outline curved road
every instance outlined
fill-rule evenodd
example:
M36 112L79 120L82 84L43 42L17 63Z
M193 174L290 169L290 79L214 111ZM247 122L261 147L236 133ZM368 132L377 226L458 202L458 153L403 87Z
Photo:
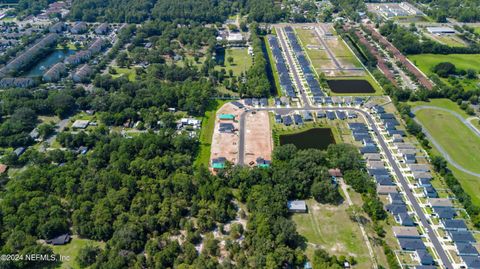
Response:
M428 237L440 259L444 268L449 269L454 268L440 242L436 236L425 214L420 206L408 184L407 180L402 173L392 153L389 149L387 143L384 139L379 130L372 115L362 109L350 107L312 107L310 104L304 88L300 80L300 76L294 66L293 57L288 49L284 36L283 29L277 28L277 33L281 44L287 57L287 61L294 76L294 79L300 92L300 96L303 102L303 107L297 108L281 108L273 107L255 108L251 110L246 109L240 116L240 121L238 151L238 165L244 165L245 145L245 116L253 110L258 110L273 111L280 114L286 114L295 111L306 111L347 110L355 112L362 116L367 124L371 127L385 155L405 193L408 200L425 230Z
M388 162L391 166L401 185L408 200L412 206L422 225L425 229L430 242L432 243L444 267L448 269L452 269L454 268L440 242L434 232L428 219L420 206L408 184L408 181L401 171L392 153L389 149L387 143L384 139L379 130L372 115L362 109L351 107L320 107L316 108L312 107L306 108L286 108L267 107L263 108L255 108L251 110L247 110L240 116L239 145L239 165L243 165L244 148L245 144L244 124L245 115L253 110L262 111L260 110L273 111L280 114L286 114L295 111L328 111L347 110L355 112L362 116L370 127L372 128L381 148L385 154Z
M438 142L434 138L431 134L419 120L416 117L412 118L421 126L423 131L427 137L449 163L459 170L470 175L480 178L480 174L469 170L465 168L454 160ZM424 109L431 109L443 111L451 114L457 118L478 136L480 137L480 130L476 129L470 122L469 120L464 118L458 113L448 109L431 106L418 106L410 110L414 113Z

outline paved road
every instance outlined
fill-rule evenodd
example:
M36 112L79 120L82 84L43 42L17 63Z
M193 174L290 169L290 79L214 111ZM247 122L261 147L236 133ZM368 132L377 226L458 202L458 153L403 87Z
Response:
M439 151L448 162L456 168L461 171L475 177L480 178L480 174L469 170L465 168L454 160L442 146L435 139L431 134L418 119L414 117L415 122L416 122L422 126L422 130L425 134L429 140ZM418 106L410 110L414 113L424 109L433 109L443 111L452 114L462 122L471 130L478 136L480 137L480 130L476 129L471 123L468 119L464 119L461 115L453 111L448 109L431 106Z
M343 70L343 67L342 67L337 59L321 36L321 34L319 31L318 27L314 27L314 31L318 39L322 44L330 58L332 60L339 70ZM326 30L321 29L324 31Z
M293 108L286 108L267 107L263 108L256 108L251 110L261 111L259 110L273 111L280 114L286 114L295 111L302 111L306 110L313 111L325 111L329 110L333 111L342 110L353 111L364 117L369 126L373 129L374 134L379 142L379 145L385 153L388 161L391 166L401 185L408 200L412 206L422 225L425 229L428 237L440 258L440 259L446 269L452 269L453 265L449 260L440 242L436 236L427 218L409 187L407 179L404 176L395 160L395 158L388 148L387 143L381 134L379 129L376 125L372 115L362 109L350 107L325 107ZM239 154L245 151L240 146L244 148L244 135L242 135L244 129L239 130L240 136L239 147ZM240 118L240 126L242 126L242 121L244 121L244 115L251 111L247 110Z
M381 134L379 129L375 123L373 116L361 109L350 107L312 107L309 102L302 84L300 80L299 75L293 64L292 56L287 48L282 31L277 28L277 32L281 44L287 56L287 61L290 66L299 90L300 90L302 100L304 100L303 107L299 108L278 108L274 107L256 108L251 110L260 110L273 111L280 114L286 114L295 111L300 111L307 110L311 111L342 110L347 110L355 112L362 116L370 127L372 128L375 136L379 142L379 146L381 147L399 182L400 183L409 202L412 206L421 224L426 231L428 237L439 257L441 262L446 269L453 269L453 265L449 260L440 242L436 236L430 224L411 190L410 189L407 180L402 173L393 155L390 151L386 142ZM239 144L239 165L243 165L243 160L245 149L245 133L244 135L245 115L251 111L247 110L240 117Z
M304 108L311 108L308 98L305 93L305 89L301 81L299 72L298 71L295 67L294 61L293 58L294 57L289 49L284 35L283 28L277 26L276 30L278 37L280 41L280 44L287 57L286 58L288 64L291 72L293 73L294 77L294 81L296 85L297 89L297 90L301 92L301 96Z

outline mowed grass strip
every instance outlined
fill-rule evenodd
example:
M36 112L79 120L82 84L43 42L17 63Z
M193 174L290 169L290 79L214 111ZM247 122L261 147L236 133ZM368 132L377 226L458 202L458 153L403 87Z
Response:
M291 217L296 224L299 233L306 238L309 244L309 250L313 245L323 248L331 254L337 255L354 256L358 263L355 268L368 269L372 267L366 245L364 241L358 224L352 221L345 210L349 207L344 203L339 206L321 204L311 199L307 200L307 204L309 212L305 214L295 214Z
M416 112L416 116L423 125L440 145L451 157L454 160L465 168L476 173L480 173L480 153L480 138L475 134L462 122L449 112L432 109L423 109Z
M199 138L200 145L199 146L199 151L194 163L194 166L205 165L203 166L208 167L210 162L210 158L211 144L214 131L216 115L216 111L222 106L226 103L232 100L212 100L207 109L205 113L204 117L202 117L202 124L200 133Z

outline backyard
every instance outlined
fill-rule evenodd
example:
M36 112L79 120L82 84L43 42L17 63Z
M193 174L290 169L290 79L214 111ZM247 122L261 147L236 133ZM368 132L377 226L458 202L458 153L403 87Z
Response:
M90 244L90 245L97 246L101 248L105 248L105 243L86 239L81 239L75 236L74 235L71 242L65 245L56 246L52 246L53 252L64 257L68 257L70 259L62 262L61 268L71 268L75 269L80 268L75 259L78 255L80 249Z

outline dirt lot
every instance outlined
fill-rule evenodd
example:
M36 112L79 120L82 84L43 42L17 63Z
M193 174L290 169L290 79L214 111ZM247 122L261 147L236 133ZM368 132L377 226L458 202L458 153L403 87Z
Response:
M230 162L236 164L238 157L238 144L239 140L238 131L236 131L233 133L219 133L219 127L221 122L228 123L233 123L236 130L238 130L239 126L238 120L243 110L235 106L230 103L226 103L216 113L217 117L215 123L214 131L212 139L211 150L211 160L220 157L224 157ZM235 115L235 121L227 120L219 120L217 116L221 114L231 114Z
M249 113L245 120L245 164L248 164L252 162L255 162L258 157L262 157L266 160L271 160L271 153L273 149L273 144L271 132L271 127L269 121L269 116L267 111L259 111L254 114Z

